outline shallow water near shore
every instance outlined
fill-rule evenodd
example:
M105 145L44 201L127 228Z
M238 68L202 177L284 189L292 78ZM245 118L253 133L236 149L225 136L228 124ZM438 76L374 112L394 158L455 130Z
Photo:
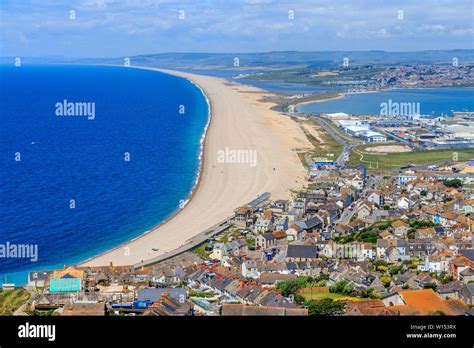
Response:
M0 130L0 225L0 244L11 243L38 246L38 262L31 262L30 258L0 258L0 282L26 283L27 271L72 264L107 250L139 235L155 226L173 214L181 202L186 200L195 184L198 173L201 138L208 120L208 106L202 91L188 80L154 71L119 67L71 66L24 66L20 67L0 66L0 110L2 126ZM56 104L65 101L72 103L94 103L95 117L57 115Z

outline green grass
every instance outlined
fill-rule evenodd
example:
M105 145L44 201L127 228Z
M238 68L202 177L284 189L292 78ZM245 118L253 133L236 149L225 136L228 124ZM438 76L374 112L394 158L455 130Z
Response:
M234 227L230 227L225 234L217 238L217 241L220 242L225 243L229 242L231 238L237 239L240 235L240 229Z
M328 158L335 160L342 152L343 147L326 132L321 126L314 122L310 120L309 125L315 128L318 132L322 142L317 139L307 132L305 131L306 136L313 146L313 150L309 154L314 157L327 157L328 154L334 154L334 156Z
M396 170L411 163L420 165L443 160L447 162L453 161L453 153L458 153L458 161L464 161L474 157L474 149L458 149L436 150L426 150L401 153L375 154L367 153L363 150L369 146L365 146L356 148L357 152L362 152L363 156L362 161L360 160L361 156L359 153L355 152L352 153L349 160L349 165L355 165L362 162L368 167L369 171L375 172L379 171Z
M304 301L314 300L318 300L327 298L340 301L346 301L357 300L360 298L344 295L328 292L322 292L318 291L314 290L316 291L305 292L301 292L300 290L299 295L300 295L306 300Z
M195 297L208 298L214 297L214 294L206 292L194 291L192 291L189 296L191 297Z
M382 67L362 67L352 66L354 67L343 69L316 69L305 67L301 67L266 71L266 72L256 75L252 75L250 78L258 80L269 80L286 82L291 83L304 83L314 85L319 85L323 82L327 81L356 80L366 80L386 69ZM317 76L322 72L335 72L335 75Z
M211 252L206 251L205 248L206 246L210 244L211 243L205 243L201 245L193 249L192 248L192 252L196 254L204 260L209 260L210 258L209 256Z
M0 316L4 316L13 315L16 309L17 309L30 298L30 294L26 290L22 288L18 288L11 291L0 291Z

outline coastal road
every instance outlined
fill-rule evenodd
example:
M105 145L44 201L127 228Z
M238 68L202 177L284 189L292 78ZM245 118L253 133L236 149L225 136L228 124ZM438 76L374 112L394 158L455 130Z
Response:
M231 220L235 217L235 213L220 222L200 233L188 240L184 244L177 248L171 251L165 253L156 257L145 260L135 264L134 267L137 268L146 267L166 260L188 251L200 245L209 239L214 237L223 232L227 229L232 226ZM253 200L245 205L249 206L258 207L262 205L269 200L271 194L268 192L258 196L255 200Z
M347 164L350 155L354 148L363 143L356 140L352 142L349 141L340 135L338 131L334 129L334 127L331 122L320 117L311 116L309 117L316 122L335 140L342 145L343 145L343 149L341 154L337 158L336 162L339 168L345 168Z
M207 239L212 238L221 233L227 229L232 226L230 220L234 217L232 216L211 227L205 231L195 236L190 240L186 241L186 243L179 247L171 251L165 253L161 255L138 263L134 265L134 268L148 267L176 256L188 251L198 246L206 241Z

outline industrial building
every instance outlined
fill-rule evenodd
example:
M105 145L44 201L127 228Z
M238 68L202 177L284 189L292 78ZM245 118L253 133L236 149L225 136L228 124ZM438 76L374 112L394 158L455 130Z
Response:
M370 131L362 132L359 135L360 139L361 138L365 141L369 142L370 143L382 143L387 141L387 137L384 135L380 133L372 131L368 130Z
M350 136L358 137L369 143L383 143L387 141L387 137L380 133L373 131L370 126L364 121L344 121L342 120L337 122L338 126L346 133L352 135Z

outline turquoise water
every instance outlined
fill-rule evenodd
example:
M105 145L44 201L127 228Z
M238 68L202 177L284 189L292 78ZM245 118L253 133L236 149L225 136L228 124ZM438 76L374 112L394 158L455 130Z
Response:
M143 233L164 220L175 212L181 200L186 200L196 182L200 163L201 141L208 119L208 104L201 90L187 80L153 71L120 67L68 66L0 66L0 117L0 245L7 242L38 246L38 260L11 258L0 258L0 281L25 283L27 271L73 264L111 248ZM95 118L56 116L57 103L66 100L70 102L88 102L95 104ZM17 153L21 154L21 161L14 161ZM180 105L184 106L184 114L180 113Z
M343 112L353 114L379 115L381 110L381 103L388 103L389 101L401 103L419 103L420 113L424 115L431 115L435 116L446 115L451 116L453 111L474 111L474 88L446 88L444 89L399 89L374 93L354 94L349 94L344 98L326 101L326 102L306 104L298 107L298 111L303 112L326 112L330 113L339 112Z

